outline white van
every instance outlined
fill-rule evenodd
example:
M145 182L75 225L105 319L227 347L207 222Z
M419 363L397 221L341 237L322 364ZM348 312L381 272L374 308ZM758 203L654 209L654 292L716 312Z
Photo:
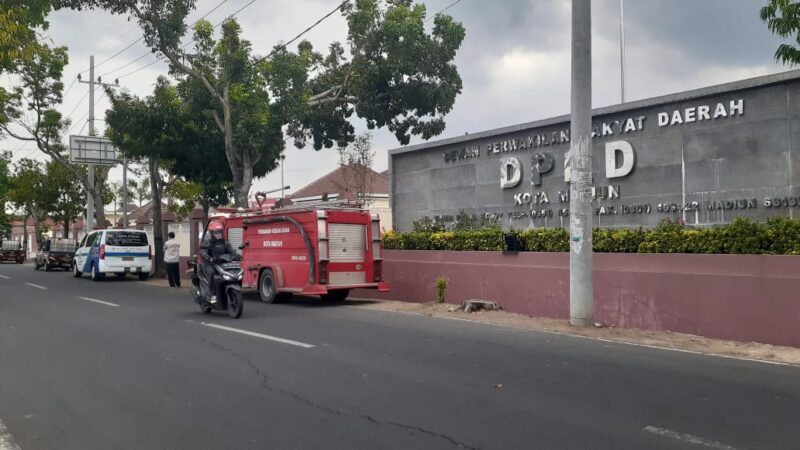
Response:
M73 276L81 277L84 272L90 273L92 280L98 281L108 274L115 274L120 278L124 278L127 273L137 273L140 280L147 280L152 269L152 247L149 243L147 235L143 230L122 229L94 230L83 238L75 253L73 268Z

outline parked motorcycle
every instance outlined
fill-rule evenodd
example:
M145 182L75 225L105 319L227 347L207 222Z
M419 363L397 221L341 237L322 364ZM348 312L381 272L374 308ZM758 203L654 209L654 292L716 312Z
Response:
M217 300L214 304L210 302L209 287L215 281L206 279L205 272L199 268L198 262L193 260L187 263L192 272L192 296L203 312L207 314L213 310L222 311L227 311L231 318L239 318L243 311L243 304L241 290L243 271L236 255L226 255L217 258L213 263L216 278L217 276L223 281L218 285Z

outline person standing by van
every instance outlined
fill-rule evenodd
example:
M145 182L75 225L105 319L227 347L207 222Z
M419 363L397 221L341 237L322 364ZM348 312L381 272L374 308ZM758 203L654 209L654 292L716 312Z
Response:
M180 243L175 238L175 232L168 232L168 239L164 245L164 259L170 287L181 287L180 280L179 268L180 256Z

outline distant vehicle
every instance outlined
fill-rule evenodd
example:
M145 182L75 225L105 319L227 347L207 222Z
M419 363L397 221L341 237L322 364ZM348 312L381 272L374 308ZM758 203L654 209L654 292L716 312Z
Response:
M382 242L379 217L355 204L333 204L325 202L317 205L299 205L268 209L255 208L212 218L223 223L225 237L234 248L240 248L244 272L242 288L257 289L263 302L271 303L289 300L292 294L319 295L324 300L339 302L344 301L352 289L375 289L381 292L390 291L390 284L383 279Z
M23 264L26 258L26 253L20 242L12 240L0 240L0 262L10 262L19 264Z
M56 238L58 239L47 239L41 243L36 255L34 267L37 270L43 267L45 271L50 271L55 268L67 270L72 269L74 254L78 244L76 240Z
M149 243L147 235L144 231L128 229L95 230L84 237L77 249L74 256L73 277L81 277L84 272L90 273L92 280L97 281L102 280L106 274L114 274L122 280L129 273L136 273L141 281L147 280L152 269L152 247Z

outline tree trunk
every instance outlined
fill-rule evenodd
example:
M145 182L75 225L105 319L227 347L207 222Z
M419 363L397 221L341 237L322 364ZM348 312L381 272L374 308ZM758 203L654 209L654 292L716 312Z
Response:
M224 139L226 155L233 175L234 201L234 206L246 208L249 207L249 192L252 185L253 175L252 159L247 151L238 156L233 137L233 129L229 98L229 86L225 85L222 99Z
M204 184L203 189L202 199L201 197L200 201L203 212L203 224L205 224L208 220L210 205L209 197L206 186Z
M105 205L102 198L103 187L107 178L109 169L107 168L103 168L95 171L95 183L93 196L95 213L95 227L107 227L104 209Z
M68 218L64 218L63 227L63 232L62 234L64 239L69 239L70 237L70 221Z
M164 243L161 204L162 186L160 182L159 167L159 161L157 157L150 157L148 161L149 165L152 202L152 216L154 248L154 274L157 276L164 276L165 272L163 248Z
M28 243L29 239L28 232L28 221L30 217L30 214L26 214L23 221L23 248L27 255L28 247Z

